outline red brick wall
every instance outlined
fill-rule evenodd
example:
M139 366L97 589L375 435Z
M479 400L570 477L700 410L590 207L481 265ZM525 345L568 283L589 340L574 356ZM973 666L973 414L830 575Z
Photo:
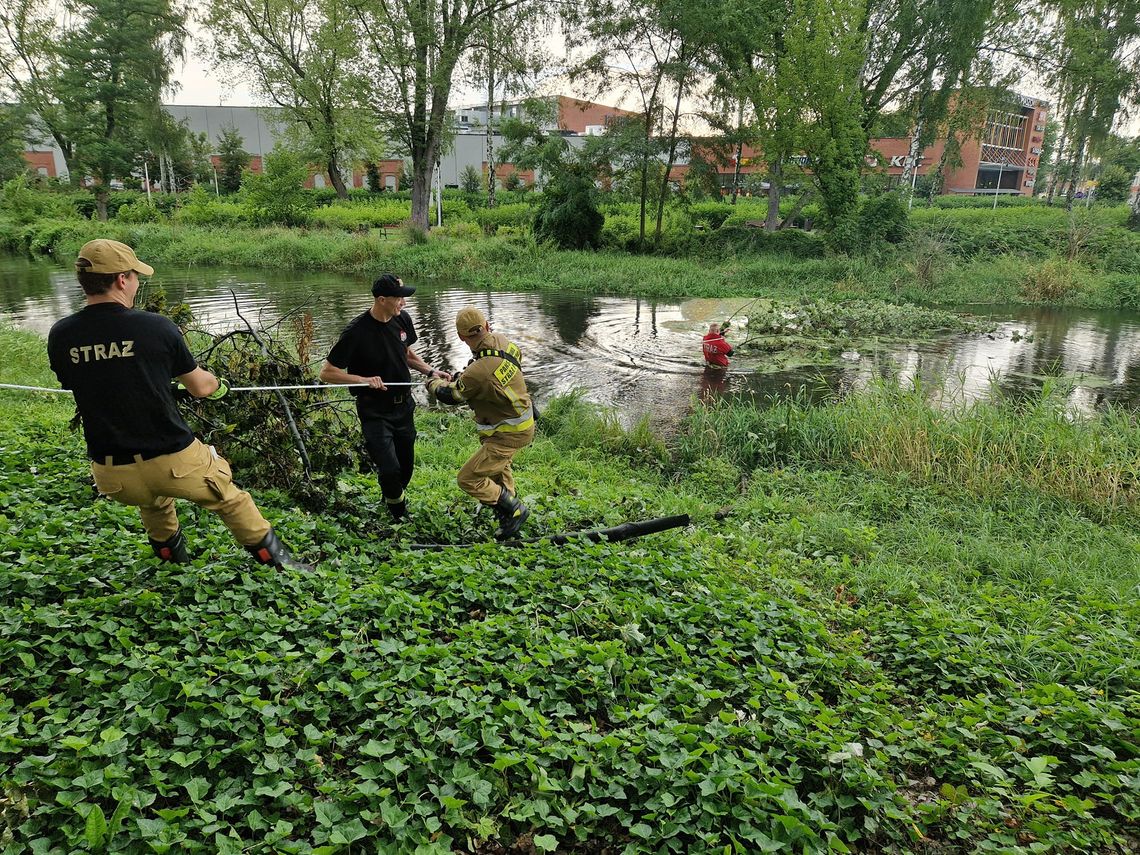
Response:
M386 186L388 176L393 176L395 179L395 189L411 189L409 188L401 188L400 184L403 172L404 163L402 159L379 160L376 165L381 177L381 187Z
M587 126L592 125L605 126L607 117L612 121L614 118L638 115L635 113L609 106L562 96L558 96L558 127L563 130L584 134Z
M28 164L29 169L38 173L40 169L47 169L46 175L49 177L56 177L54 157L52 151L24 151L24 157Z
M255 173L263 173L262 157L258 155L254 155L249 159L248 168ZM211 161L214 167L220 174L222 170L222 163L220 157L216 155L211 155Z
M496 166L496 175L497 183L505 182L511 174L517 174L524 185L533 185L535 182L535 173L533 169L518 170L513 163L501 163ZM488 164L484 160L481 165L482 174L485 182L488 171Z

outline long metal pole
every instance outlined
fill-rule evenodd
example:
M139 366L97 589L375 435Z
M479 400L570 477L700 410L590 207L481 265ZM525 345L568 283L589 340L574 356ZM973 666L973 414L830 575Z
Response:
M993 208L996 211L998 195L1000 191L1000 185L1003 169L1005 163L1004 159L999 164L999 172L995 188Z
M912 184L911 193L908 200L908 211L912 208L918 172L918 158L916 157L912 167Z

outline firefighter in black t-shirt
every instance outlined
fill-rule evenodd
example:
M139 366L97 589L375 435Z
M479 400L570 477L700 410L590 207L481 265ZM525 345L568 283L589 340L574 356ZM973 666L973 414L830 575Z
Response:
M332 384L368 384L369 388L352 388L366 446L377 471L379 484L390 514L397 522L407 514L405 490L413 474L416 431L414 423L414 402L411 392L409 366L428 376L451 379L450 373L433 369L411 349L418 338L410 315L404 310L406 299L416 291L391 273L384 273L372 283L373 306L349 323L330 352L319 375L321 381ZM385 383L404 384L389 388Z
M229 390L225 383L198 366L177 326L166 317L132 309L140 283L139 274L150 276L154 269L138 260L132 248L117 241L101 239L84 244L76 261L77 275L86 297L86 307L54 324L47 339L50 364L63 387L73 392L81 419L95 483L100 493L117 502L138 507L154 553L167 562L184 563L190 561L185 538L179 524L174 498L184 498L219 514L236 539L250 551L259 563L297 569L312 569L294 560L246 492L233 485L229 464L197 439L177 411L172 380L176 378L193 397L219 398Z

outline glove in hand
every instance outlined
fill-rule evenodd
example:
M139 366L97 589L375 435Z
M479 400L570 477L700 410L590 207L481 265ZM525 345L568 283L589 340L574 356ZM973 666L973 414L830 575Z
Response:
M218 388L206 398L213 401L220 400L228 394L230 386L227 380L219 377L218 380Z

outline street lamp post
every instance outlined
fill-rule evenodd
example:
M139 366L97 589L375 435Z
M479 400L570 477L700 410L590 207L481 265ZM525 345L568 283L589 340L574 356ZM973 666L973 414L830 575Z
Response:
M998 196L1000 192L1000 184L1004 166L1008 163L1007 159L1003 155L1003 157L999 164L999 172L995 189L993 208L996 211Z
M919 158L916 156L911 164L912 172L912 178L911 193L908 199L908 210L911 210L913 205L913 200L916 187L917 178L918 162Z

